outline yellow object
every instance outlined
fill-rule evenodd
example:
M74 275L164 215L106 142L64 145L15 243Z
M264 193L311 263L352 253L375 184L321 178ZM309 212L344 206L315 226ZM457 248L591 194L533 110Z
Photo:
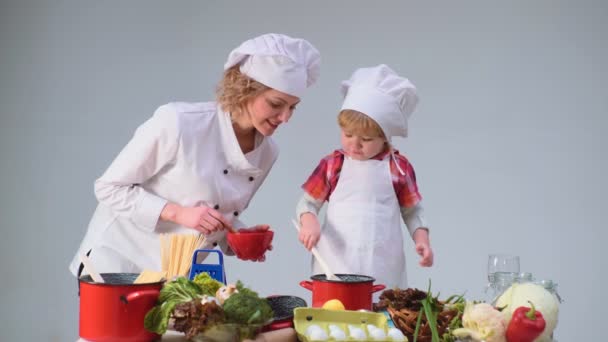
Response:
M143 270L135 280L132 284L153 283L159 282L165 279L166 279L166 273L165 271L159 272L148 270Z
M171 280L179 276L188 277L192 261L193 253L202 246L205 240L204 236L200 234L161 234L160 238L161 246L161 267L162 271L166 272L166 279Z
M345 308L343 304L340 300L336 299L331 299L324 303L322 307L323 309L334 310L345 310Z

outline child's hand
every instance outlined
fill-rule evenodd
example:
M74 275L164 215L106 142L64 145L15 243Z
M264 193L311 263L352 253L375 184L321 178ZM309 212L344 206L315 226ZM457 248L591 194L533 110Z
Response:
M317 243L320 237L320 225L316 216L311 213L306 213L301 216L301 226L298 238L300 242L304 245L306 249L310 251Z
M417 254L421 256L421 258L419 262L420 266L427 267L429 267L433 265L434 254L429 244L423 243L417 243L415 247L416 251Z
M428 230L425 228L418 228L414 233L413 240L414 238L416 252L421 258L419 262L420 266L429 267L433 265L434 257L433 252L431 248L428 234Z

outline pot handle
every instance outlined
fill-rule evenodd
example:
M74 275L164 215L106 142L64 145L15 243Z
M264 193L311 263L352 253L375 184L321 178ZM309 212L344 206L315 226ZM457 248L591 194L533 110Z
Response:
M313 290L313 286L311 281L302 281L298 284L300 284L300 286L311 291Z
M371 293L373 293L377 292L386 288L386 286L382 284L377 284L379 285L374 285L372 288Z
M126 295L120 295L120 299L124 304L128 304L131 301L141 298L153 296L158 297L160 292L159 290L143 290L141 291L136 291L129 294L125 296Z

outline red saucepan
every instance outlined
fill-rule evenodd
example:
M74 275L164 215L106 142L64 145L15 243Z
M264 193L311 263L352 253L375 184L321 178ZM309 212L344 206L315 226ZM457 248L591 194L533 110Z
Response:
M105 282L101 283L94 282L89 274L79 278L80 286L80 316L79 333L81 338L90 341L124 342L128 341L152 341L161 337L144 329L144 318L146 314L156 303L164 281L152 283L132 284L139 275L135 273L106 273L101 275Z
M375 279L369 276L350 274L335 274L340 280L327 280L325 274L318 274L311 277L312 281L304 281L300 282L300 286L312 291L312 307L322 307L325 302L332 299L337 299L341 301L347 310L372 310L372 294L378 291L385 289L385 285L373 285Z

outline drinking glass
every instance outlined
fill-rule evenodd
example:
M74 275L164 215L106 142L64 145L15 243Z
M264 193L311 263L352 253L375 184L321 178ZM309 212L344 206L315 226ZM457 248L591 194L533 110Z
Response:
M520 261L519 256L506 254L490 254L488 258L487 273L489 283L491 284L495 282L495 273L514 273L516 277L520 272Z
M519 256L504 254L490 254L488 258L487 272L488 282L485 291L488 302L493 303L503 291L507 289L512 283L516 281L520 272L520 265ZM489 289L493 290L488 294Z

